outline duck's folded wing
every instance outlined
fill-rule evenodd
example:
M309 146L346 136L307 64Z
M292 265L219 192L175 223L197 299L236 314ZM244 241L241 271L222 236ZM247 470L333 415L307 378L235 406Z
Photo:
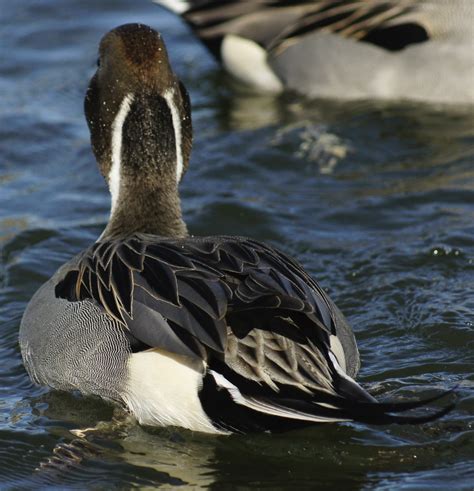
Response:
M299 313L303 321L300 326L295 324L287 334L294 337L316 341L322 336L336 335L336 317L334 306L316 282L310 278L298 264L272 248L248 239L221 237L156 240L156 237L143 235L122 240L113 240L96 243L82 255L77 264L56 286L56 295L73 301L90 299L97 303L139 342L150 347L160 347L188 355L190 351L202 357L202 346L217 353L224 353L227 347L230 316L236 316L236 324L245 312L252 312L263 319L268 311ZM252 327L239 325L237 335L242 337L254 328L259 328L258 323Z
M181 252L180 247L171 241L159 241L143 236L117 240L110 240L97 243L83 253L77 262L77 266L69 270L66 276L59 281L56 287L56 296L73 301L90 300L100 305L121 327L129 338L132 350L137 351L157 347L179 355L202 358L206 348L218 352L224 352L226 340L226 329L224 316L231 291L220 279L222 275L216 270L194 262Z

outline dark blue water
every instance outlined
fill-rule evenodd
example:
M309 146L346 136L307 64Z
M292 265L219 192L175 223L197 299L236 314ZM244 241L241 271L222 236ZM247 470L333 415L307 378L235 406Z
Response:
M474 108L454 108L394 104L309 102L290 95L277 98L253 95L236 89L178 19L146 1L53 0L10 2L0 1L0 488L99 488L212 487L219 489L316 489L433 490L474 489ZM297 257L321 282L352 323L358 338L363 365L359 380L377 396L399 399L459 385L457 408L441 421L413 427L372 427L349 424L330 425L282 435L211 437L173 429L146 430L127 420L111 406L99 400L52 392L32 385L23 369L17 339L21 315L31 295L62 263L96 239L108 218L109 196L94 162L82 110L83 95L95 67L97 43L103 34L115 26L130 21L143 21L163 32L175 68L191 92L194 111L195 145L190 169L182 185L184 213L193 234L232 233L265 239ZM74 430L98 426L83 439Z

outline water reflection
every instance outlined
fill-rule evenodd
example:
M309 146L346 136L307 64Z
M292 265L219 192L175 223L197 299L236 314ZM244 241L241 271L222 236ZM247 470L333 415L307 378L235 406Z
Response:
M146 431L136 425L129 428L126 435L120 442L122 449L120 456L128 463L140 467L147 467L164 474L175 480L193 487L208 488L217 481L214 468L216 460L216 445L218 444L213 437L199 435L177 430Z
M37 398L33 403L33 413L36 426L48 426L49 440L57 441L31 474L32 482L77 485L93 482L101 476L107 483L120 482L150 490L158 484L173 486L185 485L194 488L251 487L287 488L282 483L292 482L292 487L312 488L317 482L319 487L360 489L386 482L389 475L409 469L421 472L429 468L444 446L444 437L448 423L438 422L420 427L384 427L382 432L377 428L360 425L322 425L279 435L262 434L252 435L210 436L173 428L155 429L141 427L119 410L95 398L79 398L70 394L51 392ZM462 440L453 444L458 453L468 455ZM450 423L451 431L465 431L465 425L460 420L457 429Z

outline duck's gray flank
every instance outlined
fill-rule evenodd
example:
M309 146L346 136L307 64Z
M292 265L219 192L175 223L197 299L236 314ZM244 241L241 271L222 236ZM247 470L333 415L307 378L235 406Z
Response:
M116 401L120 401L120 389L127 381L127 360L130 354L125 332L119 328L117 322L104 312L102 308L90 301L70 302L52 295L52 282L47 282L34 296L25 312L20 335L20 342L24 363L31 377L35 383L48 385L59 390L77 390L87 395L98 395L104 398Z
M318 283L296 261L275 248L249 238L235 236L189 237L181 213L178 185L188 166L192 137L190 105L186 90L172 72L161 36L146 25L130 24L111 30L100 43L100 66L92 79L86 95L85 108L94 154L112 195L111 218L99 240L63 266L35 293L24 314L20 329L20 345L25 366L34 382L63 390L77 390L123 404L142 424L178 426L207 433L224 433L229 431L284 430L318 422L355 421L377 424L426 422L445 414L452 406L420 415L398 414L422 406L444 394L428 400L403 403L379 403L354 380L359 368L359 355L353 333L344 317Z

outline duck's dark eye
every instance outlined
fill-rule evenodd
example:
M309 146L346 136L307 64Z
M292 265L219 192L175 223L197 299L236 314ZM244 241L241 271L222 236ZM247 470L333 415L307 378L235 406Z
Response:
M100 67L100 57L98 57L97 59L97 63L96 61L98 67Z

